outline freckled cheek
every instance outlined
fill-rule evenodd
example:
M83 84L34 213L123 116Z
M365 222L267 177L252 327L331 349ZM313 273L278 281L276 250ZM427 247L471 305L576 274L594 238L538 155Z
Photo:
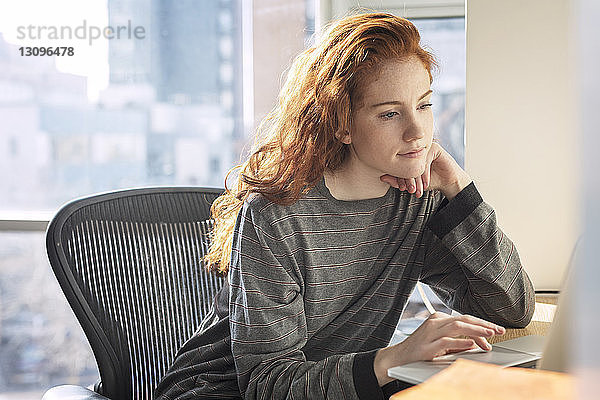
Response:
M433 134L434 122L433 114L431 112L430 114L426 125L427 132L430 136L431 135Z

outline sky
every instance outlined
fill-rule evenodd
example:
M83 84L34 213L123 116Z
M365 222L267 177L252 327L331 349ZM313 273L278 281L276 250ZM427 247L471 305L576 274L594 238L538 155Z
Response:
M55 57L56 66L59 71L88 77L88 98L93 102L97 100L100 92L108 86L109 71L108 62L108 40L103 37L90 41L90 27L105 28L108 24L107 0L0 0L0 31L7 42L20 46L43 47L49 46L74 47L74 56L67 56ZM68 26L74 31L79 27L83 27L84 21L86 29L81 28L78 36L83 36L85 31L85 39L72 38L54 39L47 39L52 27L56 27L59 34L61 26ZM43 39L38 38L38 27L49 27L41 31ZM29 37L29 25L34 26L32 37Z

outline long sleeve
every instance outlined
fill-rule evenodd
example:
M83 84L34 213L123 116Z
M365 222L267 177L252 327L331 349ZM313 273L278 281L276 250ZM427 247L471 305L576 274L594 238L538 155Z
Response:
M473 182L450 201L444 198L438 211L428 221L429 232L425 237L427 251L420 280L431 286L441 299L452 308L462 313L474 315L508 327L525 327L530 321L534 312L535 296L533 285L522 266L514 244L497 225L495 213L492 207L484 203Z
M526 325L533 311L533 291L512 244L497 227L492 209L482 201L475 188L467 188L449 202L437 191L428 191L420 198L391 187L384 197L354 201L339 201L332 196L322 179L309 193L291 205L278 205L259 195L247 200L239 213L233 233L232 254L227 284L220 294L214 316L186 343L169 372L167 398L195 398L207 395L215 398L244 397L248 399L353 399L382 400L401 388L396 381L380 388L372 366L378 349L388 345L414 286L420 279L432 285L446 303L459 311L483 317L507 326Z
M246 399L264 398L323 399L358 399L359 395L354 387L353 368L356 354L333 355L319 361L308 361L302 350L308 339L306 318L303 297L303 278L291 259L292 255L273 231L271 226L261 216L260 212L245 204L239 214L234 233L232 259L229 273L230 295L229 299L231 340L240 391Z

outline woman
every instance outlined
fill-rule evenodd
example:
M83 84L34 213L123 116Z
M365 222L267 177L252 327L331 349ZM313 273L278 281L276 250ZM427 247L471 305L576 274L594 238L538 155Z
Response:
M303 52L294 62L276 108L261 128L254 152L242 166L237 188L216 200L212 210L216 226L207 265L228 275L228 282L218 295L213 308L195 335L183 346L155 394L162 399L212 398L379 399L399 389L386 372L389 367L477 347L490 350L485 338L504 333L502 325L524 327L530 321L534 306L534 291L513 244L496 225L494 210L482 200L470 178L443 148L433 141L433 117L430 103L433 57L419 46L419 33L409 21L388 14L374 13L345 17L330 28L320 44ZM434 314L402 344L387 346L408 298L418 280L429 284L450 307L466 315L454 317L439 313Z

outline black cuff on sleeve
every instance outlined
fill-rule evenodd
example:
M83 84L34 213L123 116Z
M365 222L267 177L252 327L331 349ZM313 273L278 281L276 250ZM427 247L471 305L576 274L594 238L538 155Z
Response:
M456 195L453 199L449 201L445 198L436 212L429 221L428 225L435 235L441 239L472 213L483 200L480 194L476 188L473 181Z
M378 350L374 350L368 352L358 353L355 355L353 365L353 378L356 392L357 392L359 399L374 400L385 400L382 390L379 385L374 370L374 359Z
M388 399L393 395L401 391L409 388L415 385L411 384L399 380L395 380L385 385L381 388L383 392L385 400L386 399Z

